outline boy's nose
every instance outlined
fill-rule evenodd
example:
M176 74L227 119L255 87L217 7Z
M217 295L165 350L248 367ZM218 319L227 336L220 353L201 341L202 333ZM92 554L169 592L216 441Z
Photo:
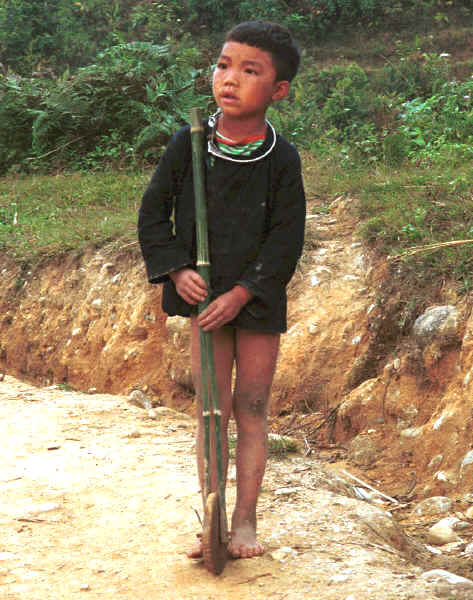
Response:
M234 70L232 69L227 69L225 72L224 79L224 83L228 85L236 85L238 81L238 79Z

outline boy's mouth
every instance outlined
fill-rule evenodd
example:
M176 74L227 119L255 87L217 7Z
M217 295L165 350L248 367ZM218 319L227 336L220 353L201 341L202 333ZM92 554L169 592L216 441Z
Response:
M230 101L234 101L238 100L237 96L236 96L233 94L228 92L224 92L221 94L221 98L224 100Z

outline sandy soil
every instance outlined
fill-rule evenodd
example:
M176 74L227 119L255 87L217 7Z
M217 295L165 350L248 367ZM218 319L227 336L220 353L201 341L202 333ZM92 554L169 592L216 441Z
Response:
M194 424L191 418L167 409L157 409L157 420L119 396L82 394L55 388L35 388L7 376L0 384L0 542L0 597L5 600L56 600L86 597L128 600L214 600L238 599L408 600L427 600L433 597L420 579L421 569L411 565L381 541L368 537L360 516L373 507L320 484L323 467L314 459L298 456L270 461L259 507L260 536L267 550L263 558L230 561L223 574L216 578L207 572L202 562L187 560L185 553L199 528L195 510L201 508L193 455ZM234 495L234 477L230 474L227 502L231 508Z

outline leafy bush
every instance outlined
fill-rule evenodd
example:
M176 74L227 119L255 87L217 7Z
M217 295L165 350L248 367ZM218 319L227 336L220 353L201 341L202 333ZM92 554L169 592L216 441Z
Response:
M439 54L432 52L421 52L416 49L398 47L397 53L397 60L393 61L388 60L383 69L382 75L376 83L376 87L386 93L396 94L403 99L418 97L428 97L438 90L441 85L450 79L450 66L447 54Z
M75 2L68 0L45 0L41 2L25 0L0 0L0 60L18 73L28 76L34 71L44 71L46 64L54 70L80 66L92 60L100 50L127 39L130 26L129 15L132 7L137 3L133 0L79 0Z
M380 140L377 131L377 115L382 105L382 100L375 95L366 72L356 63L345 66L335 66L329 69L323 69L318 73L308 70L294 82L289 101L271 108L269 116L281 133L302 148L310 148L316 154L324 152L329 145L342 144L339 149L341 161L350 160L349 156L355 155L363 161L376 159L380 152Z
M467 162L473 160L473 78L465 82L447 82L441 86L438 93L426 99L416 98L404 104L404 111L401 115L401 125L399 130L407 141L408 155L413 160L422 160L428 163L434 161Z
M19 128L24 138L21 153L8 151L0 165L3 170L24 156L27 143L31 140L30 154L37 157L73 166L96 166L104 162L118 162L121 158L144 157L154 160L171 134L187 119L191 106L207 105L207 97L195 88L201 84L201 71L195 67L200 57L197 51L183 45L178 49L171 46L137 42L115 46L101 53L94 64L80 70L76 76L59 81L55 84L34 87L32 81L20 79L16 87L9 84L9 95L4 95L9 111L2 105L0 112L0 128L10 136ZM34 107L28 96L31 88L37 90Z
M42 98L46 92L44 83L33 80L25 80L15 77L0 77L0 173L5 172L10 165L19 163L29 155L32 142L32 125L34 121L35 110L40 106Z

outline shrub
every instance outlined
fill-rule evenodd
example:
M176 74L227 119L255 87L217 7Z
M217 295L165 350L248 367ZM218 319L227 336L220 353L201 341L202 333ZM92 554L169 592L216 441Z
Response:
M195 89L200 84L201 72L196 66L199 56L197 51L183 45L178 49L170 46L136 42L112 47L100 54L94 64L80 70L76 76L36 88L31 81L22 80L19 86L11 88L7 96L9 111L4 108L0 111L0 124L9 122L10 128L4 130L10 136L17 131L23 135L22 154L3 156L3 170L24 155L25 148L31 140L30 153L37 157L46 157L50 160L73 166L96 166L101 162L117 162L123 155L155 159L171 133L186 121L191 107L206 105L207 97ZM33 107L28 95L30 88L38 90ZM23 116L16 124L14 120L19 110Z
M426 99L416 98L404 104L404 111L401 116L400 132L409 140L409 156L412 160L461 162L473 160L473 79L464 82L449 82L442 85L438 93Z
M0 173L5 172L11 165L20 163L30 154L32 141L32 126L35 116L35 112L41 104L41 99L46 92L46 88L44 83L18 77L0 77Z

